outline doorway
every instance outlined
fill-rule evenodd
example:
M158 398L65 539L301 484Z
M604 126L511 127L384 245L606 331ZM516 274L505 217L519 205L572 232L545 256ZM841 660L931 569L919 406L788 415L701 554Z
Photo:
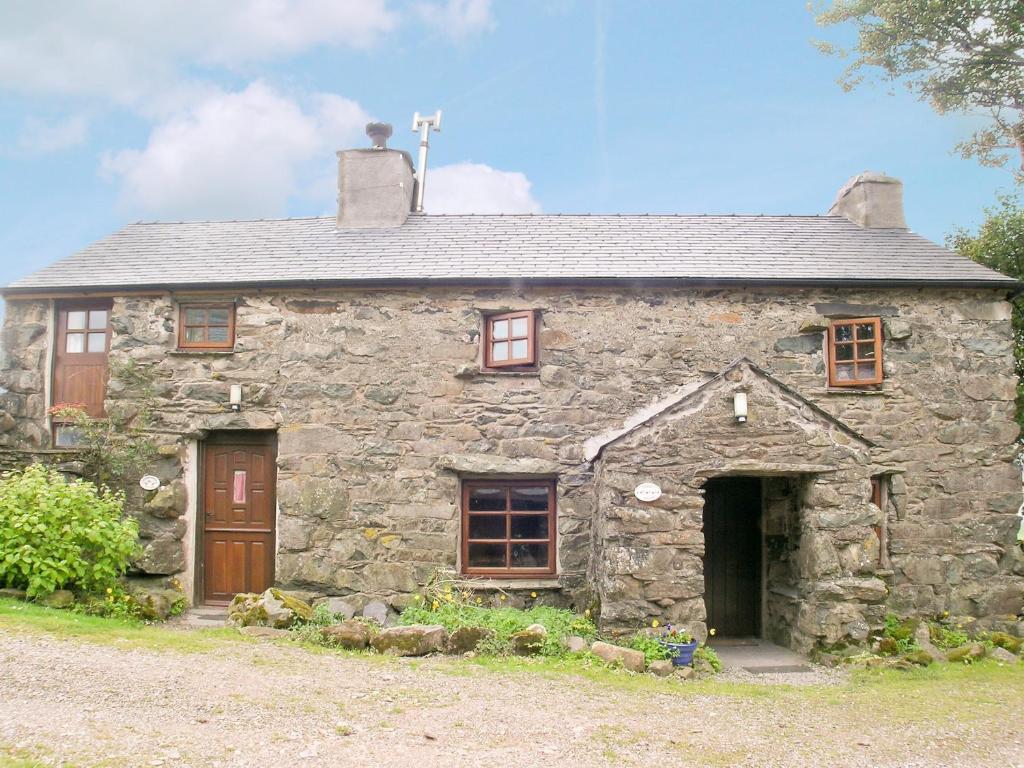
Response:
M201 510L202 518L200 551L204 554L199 572L203 602L207 604L227 604L238 592L263 592L274 583L276 508L276 437L273 433L251 432L226 432L211 435L203 444Z
M703 527L705 539L704 574L705 584L704 597L707 614L707 627L715 629L717 637L760 637L762 632L762 480L756 477L726 477L710 479L705 485Z

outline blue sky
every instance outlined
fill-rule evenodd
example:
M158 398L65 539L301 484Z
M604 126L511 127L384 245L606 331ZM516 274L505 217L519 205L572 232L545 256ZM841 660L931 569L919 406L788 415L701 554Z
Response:
M226 2L94 0L0 0L0 284L64 256L130 221L322 215L334 212L334 150L366 144L362 126L370 117L395 123L392 146L415 151L411 113L444 109L443 133L433 135L426 207L429 212L820 213L846 178L863 170L881 170L904 179L909 227L939 242L956 226L975 226L998 191L1012 187L1009 171L982 168L951 153L953 145L971 131L968 118L938 116L907 94L876 85L845 94L835 81L843 65L816 52L811 38L844 39L838 30L817 30L803 0L722 3L602 0L243 0Z

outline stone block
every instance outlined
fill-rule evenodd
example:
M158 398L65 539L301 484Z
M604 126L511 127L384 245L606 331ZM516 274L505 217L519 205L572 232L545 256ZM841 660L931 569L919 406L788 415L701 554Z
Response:
M645 671L646 663L644 654L639 651L614 645L600 640L591 645L591 652L609 664L619 664L624 668L630 671L639 673Z

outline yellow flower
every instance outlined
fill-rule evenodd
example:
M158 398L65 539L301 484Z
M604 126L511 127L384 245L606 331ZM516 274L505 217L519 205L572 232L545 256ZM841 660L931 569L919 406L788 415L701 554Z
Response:
M711 628L710 630L709 628L709 635L711 636L715 636L716 632L716 630L715 628Z
M414 598L414 600L418 602L422 600L422 597L419 595L415 595Z
M948 617L949 615L949 611L943 611L942 617Z
M591 614L591 612L589 608L587 609L585 609L584 614L585 617L589 618Z
M437 610L440 606L440 604L436 599L432 604L433 609Z
M108 594L112 594L113 590L110 586L106 589L106 593Z
M449 602L453 601L453 597L451 593L447 593L444 595L444 599Z
M537 598L537 594L535 591L531 591L530 596L532 598Z
M506 596L505 595L501 595L499 599L502 601L504 601L506 600Z
M476 603L479 604L483 603L482 602L482 598L478 597L476 599Z

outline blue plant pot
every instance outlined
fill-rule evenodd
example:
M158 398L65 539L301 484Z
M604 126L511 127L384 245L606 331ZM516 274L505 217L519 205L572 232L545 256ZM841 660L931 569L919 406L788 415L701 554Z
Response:
M692 662L694 653L698 646L698 642L695 640L689 643L678 643L662 642L662 645L667 648L672 655L671 660L674 666L689 666Z

